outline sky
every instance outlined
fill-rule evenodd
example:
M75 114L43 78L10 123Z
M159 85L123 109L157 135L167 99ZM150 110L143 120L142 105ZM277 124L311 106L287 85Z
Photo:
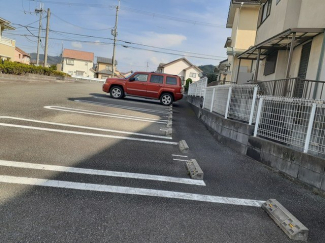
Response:
M121 0L118 24L118 40L116 50L117 69L123 72L131 71L155 71L160 63L166 63L185 56L193 65L216 65L227 57L224 44L231 31L225 27L229 8L229 0ZM112 58L113 49L111 30L114 26L116 9L119 0L94 0L90 1L82 0L43 0L43 7L46 11L49 7L51 11L50 26L49 55L59 56L64 48L93 52L96 56ZM28 53L36 52L39 15L35 15L35 8L39 8L41 1L27 0L0 0L0 17L10 21L16 30L4 32L2 36L16 40L16 45ZM45 30L46 24L46 13L43 13L42 26ZM44 38L41 46L40 53L44 53ZM45 37L45 31L42 31L41 37ZM20 25L31 27L26 28ZM141 50L135 48L148 49ZM137 45L132 43L142 44Z

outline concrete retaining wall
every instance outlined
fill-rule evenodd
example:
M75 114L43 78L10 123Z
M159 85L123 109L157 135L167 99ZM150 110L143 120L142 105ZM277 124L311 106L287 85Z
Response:
M216 139L227 146L240 153L248 156L258 161L283 173L292 178L310 186L320 191L325 192L325 158L321 158L300 152L281 144L257 137L253 137L254 126L249 126L248 124L238 121L223 118L224 117L201 108L203 103L202 98L194 97L187 97L188 102L190 103L192 108L197 115L203 122Z
M0 72L0 82L16 82L14 81L23 82L74 82L77 80L76 79L68 77L61 77L49 76L33 74L17 75L5 74L1 74Z

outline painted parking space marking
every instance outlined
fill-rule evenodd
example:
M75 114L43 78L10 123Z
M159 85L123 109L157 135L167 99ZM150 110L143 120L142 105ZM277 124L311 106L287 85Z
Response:
M132 135L139 136L149 137L165 139L172 139L171 137L154 135L148 134L138 133L122 131L109 129L105 129L92 127L82 126L67 124L51 122L49 122L38 120L28 119L15 117L5 116L0 116L0 119L8 119L24 121L37 123L53 125L60 126L68 127L85 129L90 130L100 131L116 133Z
M76 109L64 107L48 106L44 106L45 109L68 112L82 114L98 116L105 117L109 117L119 119L132 120L144 122L155 123L163 124L167 124L167 121L165 120L160 120L141 117L137 117L122 115L111 113L98 112L87 110Z
M180 157L187 158L189 156L182 155L178 155L172 154L172 156L176 157Z
M178 143L174 142L155 140L145 139L139 138L123 137L121 136L107 135L92 133L79 132L66 130L54 129L38 127L30 126L17 125L5 123L0 123L0 126L16 128L20 128L24 129L35 130L52 132L68 134L80 135L97 137L108 138L136 141L143 142L153 143L171 145L178 145Z
M165 176L152 175L146 174L134 173L124 172L112 171L100 170L90 169L71 167L59 166L55 165L39 164L11 161L0 160L0 166L29 169L42 170L72 173L92 175L126 178L135 179L145 180L158 181L174 183L186 184L190 185L205 186L205 182L198 180L194 180L185 178L181 178Z
M8 176L2 175L0 178L0 183L16 184L38 186L47 187L88 191L104 192L113 193L132 195L148 196L155 197L186 200L205 202L222 204L233 205L246 206L257 207L261 207L265 201L244 199L205 195L180 192L160 190L148 189L129 187L116 186L97 184L84 183L65 181L43 179L23 177Z
M173 158L174 161L182 161L186 162L190 160L189 159L185 160L181 159L175 159Z
M121 105L111 104L101 102L97 102L85 100L73 100L76 102L80 102L92 104L97 105L99 105L111 107L125 109L129 110L145 112L154 113L166 114L168 113L166 109L166 111L155 110L143 108L134 107L130 106L125 106Z

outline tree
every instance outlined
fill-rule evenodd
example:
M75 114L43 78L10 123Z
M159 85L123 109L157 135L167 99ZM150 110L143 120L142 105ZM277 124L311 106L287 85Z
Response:
M216 81L217 81L217 75L213 73L209 73L211 74L207 74L208 82L209 83Z
M189 88L189 85L193 82L191 78L189 78L186 80L185 89L186 93L187 92Z

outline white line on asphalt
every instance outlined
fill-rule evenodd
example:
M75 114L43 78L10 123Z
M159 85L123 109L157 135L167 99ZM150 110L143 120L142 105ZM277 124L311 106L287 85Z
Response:
M122 172L112 171L98 170L81 168L52 165L42 164L38 164L22 162L10 161L0 160L0 166L31 169L42 170L62 172L82 174L95 175L112 177L116 177L136 179L146 180L159 181L175 183L194 185L201 186L205 186L204 180L196 180L184 178L171 177L167 176L161 176L145 174L136 173Z
M172 159L175 161L184 161L185 162L190 160L188 160L176 159Z
M74 113L84 114L97 116L108 117L119 119L133 120L137 121L153 123L166 124L167 124L167 121L165 120L155 120L146 118L138 117L133 117L124 115L112 114L108 113L96 112L92 111L75 109L63 107L48 106L44 106L44 108L53 110L69 112Z
M179 157L184 157L184 158L189 156L179 155L172 154L172 156Z
M266 201L253 200L234 198L207 195L187 193L170 191L147 189L130 187L114 186L109 185L93 184L74 182L54 180L42 179L35 178L21 177L8 176L2 175L0 178L0 182L4 183L19 184L27 185L48 187L80 190L115 193L132 195L136 195L157 197L177 199L205 202L225 204L245 206L260 207Z
M0 126L11 127L26 129L35 130L45 131L61 133L70 134L81 135L97 137L110 138L120 139L124 140L128 140L153 143L163 144L174 145L178 145L178 143L174 142L165 141L155 140L145 139L137 138L125 137L119 136L107 135L92 133L88 133L72 131L67 130L53 129L39 127L27 126L17 125L4 123L0 123Z
M6 116L0 116L0 119L9 119L25 121L51 125L62 126L78 128L91 130L102 131L108 132L125 134L139 136L151 137L165 139L173 139L170 137L162 136L139 133L136 133L123 131L107 129L98 128L83 126L74 125L59 123L42 121L38 120L28 119L14 117Z
M90 103L88 104L102 105L111 107L120 108L131 110L137 111L148 112L156 113L167 114L167 111L153 110L151 109L141 108L126 106L113 104L109 104L101 102L96 102L84 100L73 100L77 102Z

